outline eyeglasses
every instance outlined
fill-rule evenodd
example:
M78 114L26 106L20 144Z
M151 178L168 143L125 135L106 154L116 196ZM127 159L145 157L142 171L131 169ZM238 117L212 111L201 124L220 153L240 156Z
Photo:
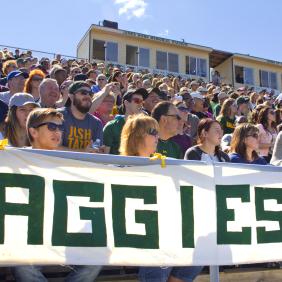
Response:
M74 74L80 74L82 72L80 71L73 71Z
M256 139L258 139L259 136L258 133L253 133L246 136L247 137L252 137Z
M76 91L74 94L80 93L81 94L84 96L88 95L90 96L94 95L93 94L91 91L83 89Z
M135 97L137 98L133 98L130 100L136 104L142 104L143 103L143 99L139 98Z
M274 115L275 115L275 112L273 111L269 111L269 114Z
M178 114L173 114L175 115L171 114L171 115L168 114L164 116L166 116L175 117L178 121L182 119L181 118Z
M188 108L181 106L177 108L179 111L184 112L190 112Z
M63 124L58 124L51 122L44 122L46 123L42 123L34 127L34 128L38 128L42 126L47 125L48 130L53 132L57 130L58 129L60 131L64 131L64 127Z
M147 132L147 134L152 136L156 137L160 134L159 133L155 128L149 128Z
M102 78L99 78L98 81L104 81L106 79Z

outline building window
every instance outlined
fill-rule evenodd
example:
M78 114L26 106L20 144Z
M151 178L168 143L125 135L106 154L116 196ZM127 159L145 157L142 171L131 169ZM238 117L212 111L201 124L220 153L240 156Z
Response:
M177 54L169 53L168 54L168 69L170 72L174 72L178 73L179 71L179 67L178 56Z
M103 60L104 62L105 58L105 41L97 40L94 39L93 42L93 57L94 59Z
M145 67L149 68L150 66L150 50L146 48L139 48L139 66Z
M260 85L261 87L265 87L275 89L279 88L277 86L277 74L274 72L270 72L262 70L260 70Z
M118 44L114 42L108 42L100 40L95 40L94 38L93 43L93 58L99 60L104 60L108 61L117 62L118 60Z
M107 42L106 45L106 60L109 61L114 62L118 62L118 44L114 42Z
M235 79L236 83L243 84L255 85L254 84L254 80L253 69L251 68L239 66L235 66Z
M145 48L139 48L136 46L134 46L126 45L126 64L131 65L145 67L149 67L149 49Z
M186 61L186 74L194 75L196 76L203 77L207 77L207 60L205 59L188 56L187 55L185 59Z
M167 67L167 54L166 52L158 51L156 53L156 68L161 70L165 70L169 69Z
M126 64L136 66L138 65L138 47L134 46L126 45Z

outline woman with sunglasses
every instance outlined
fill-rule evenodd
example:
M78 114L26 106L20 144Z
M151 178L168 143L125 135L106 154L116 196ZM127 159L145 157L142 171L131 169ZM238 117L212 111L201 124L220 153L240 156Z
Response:
M26 129L26 124L27 118L30 112L35 108L40 107L35 102L33 97L29 94L23 93L14 94L10 100L8 113L4 125L4 138L7 138L10 146L17 147L22 147L30 145L28 139Z
M227 154L220 150L220 145L222 137L222 130L221 126L219 122L209 118L200 120L198 127L198 138L197 145L192 147L186 151L184 159L189 160L196 160L208 162L230 162L229 158Z
M37 103L40 99L39 92L39 86L43 79L44 79L45 75L41 70L37 69L34 70L29 73L29 78L25 81L24 92L27 93L31 94L34 98L34 99Z
M141 114L138 115L130 116L127 120L123 128L121 136L120 154L124 156L131 156L150 157L156 150L158 142L159 126L157 122L154 118ZM174 282L179 281L191 281L201 272L202 268L201 266L194 266L190 267L169 267L165 268L157 267L140 267L139 272L139 282L154 281L159 281L161 282L168 281Z
M185 152L192 146L192 139L187 133L186 135L186 131L188 127L188 121L187 123L189 112L190 112L184 102L180 102L175 100L173 103L177 108L179 115L181 119L178 124L178 134L172 137L171 140L178 144L182 151L184 157Z
M234 132L232 136L231 145L231 154L229 155L231 162L236 163L254 164L265 165L267 164L266 160L258 155L257 151L259 148L259 140L258 142L259 134L259 129L255 125L248 123L244 123L235 128Z
M223 130L223 134L232 134L235 128L236 120L237 106L234 99L230 98L228 98L228 99L224 101L220 112L218 117L216 119L221 125L221 126Z
M270 107L265 107L260 110L260 111L258 115L257 123L257 127L259 131L259 146L258 151L260 156L264 157L267 162L269 163L272 156L273 149L276 138L277 138L276 119L275 111Z
M119 150L121 155L128 156L134 156L149 157L156 152L158 141L159 127L157 121L151 117L147 116L143 114L139 114L137 115L129 116L122 130L121 137L121 142Z

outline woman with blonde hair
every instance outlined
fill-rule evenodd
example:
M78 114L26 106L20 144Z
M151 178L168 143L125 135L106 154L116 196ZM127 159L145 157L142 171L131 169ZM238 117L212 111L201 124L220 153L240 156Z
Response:
M35 101L38 102L40 98L39 93L39 86L43 79L45 78L45 74L40 70L38 69L34 69L36 70L32 70L29 75L29 78L25 81L24 92L27 93L31 94L34 98Z
M121 137L121 142L119 151L121 155L128 156L135 156L150 157L156 150L158 142L158 138L159 126L157 122L153 117L147 116L143 114L135 115L129 117L126 122L122 130Z
M265 165L267 164L266 160L258 155L257 151L259 148L259 129L255 125L248 123L244 123L236 127L232 136L231 143L231 153L229 156L231 162L236 163L254 164Z

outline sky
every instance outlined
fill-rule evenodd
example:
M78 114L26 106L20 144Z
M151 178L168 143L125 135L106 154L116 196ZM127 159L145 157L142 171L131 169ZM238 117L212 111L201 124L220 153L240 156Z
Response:
M46 1L30 0L15 0L8 3L9 9L2 9L1 14L0 45L4 45L75 56L77 44L88 29L93 24L97 24L105 19L118 22L120 29L128 30L166 38L197 44L220 50L250 55L282 62L282 26L281 22L282 0L276 0L215 0L175 0L171 1L149 0L50 0Z

